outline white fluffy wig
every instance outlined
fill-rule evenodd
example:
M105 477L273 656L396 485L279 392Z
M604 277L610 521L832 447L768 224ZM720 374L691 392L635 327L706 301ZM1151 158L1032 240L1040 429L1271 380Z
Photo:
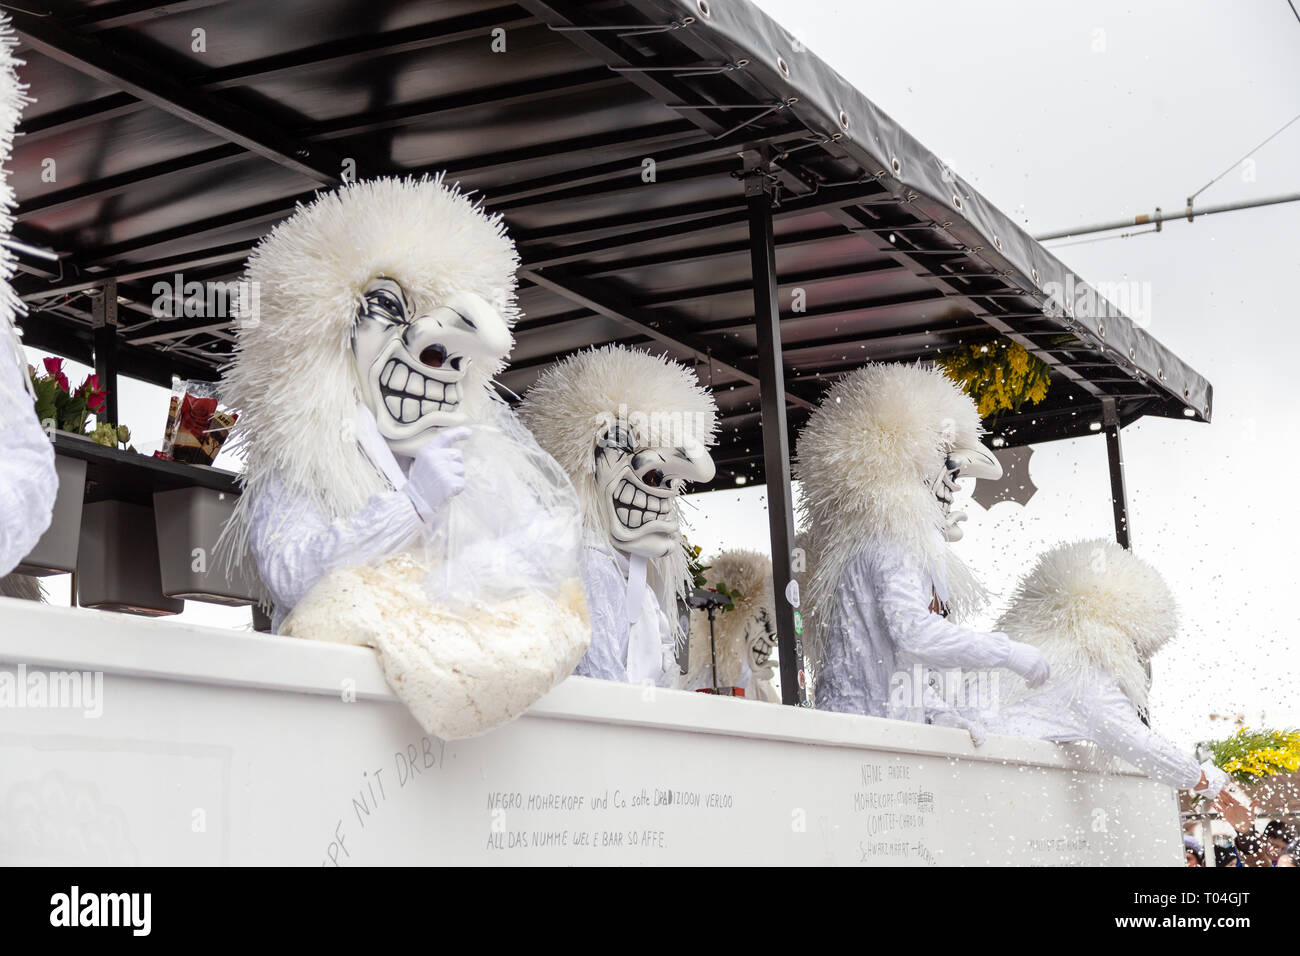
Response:
M890 544L918 557L931 573L946 583L955 612L968 612L982 601L982 591L939 533L945 515L930 485L953 445L977 445L984 430L974 401L942 372L933 366L872 363L855 370L836 382L798 435L796 476L800 483L799 508L813 553L807 602L811 615L809 659L819 668L822 624L833 604L843 570L865 550L877 544Z
M25 95L26 86L21 83L16 68L24 63L13 55L19 42L8 17L0 16L0 236L10 237L14 225L13 212L16 203L13 190L8 181L8 165L11 161L14 136L23 109L31 100ZM0 349L13 354L23 382L29 393L33 391L29 376L24 372L27 364L14 323L15 319L25 308L10 285L16 266L16 257L8 245L0 245Z
M761 610L766 610L774 628L776 623L771 561L765 554L741 549L723 551L710 561L705 576L708 587L716 589L719 584L740 595L732 610L715 612L714 642L717 658L719 686L737 686L748 654L747 630ZM683 681L688 687L711 665L712 657L709 641L709 624L706 612L695 610L691 614L691 628L688 675Z
M1106 669L1137 708L1146 708L1148 684L1144 662L1178 633L1178 611L1173 593L1157 570L1109 538L1061 544L1041 555L1032 570L1021 580L996 626L1013 639L1037 646L1050 661L1053 683L1082 680L1091 666ZM1009 682L1015 694L1026 696L1020 682Z
M289 492L314 505L329 519L351 514L389 484L357 443L353 425L361 396L350 343L365 285L380 274L400 280L417 310L432 309L457 291L473 292L497 309L509 326L518 316L515 294L518 257L499 216L486 214L477 202L439 177L382 178L340 187L301 207L260 242L249 258L245 276L259 306L255 314L242 315L234 359L225 369L222 399L240 414L231 441L245 456L244 491L232 522L232 554L243 553L253 499L277 472ZM500 370L475 361L467 374L464 402L471 420L479 416L489 400L490 379Z
M543 449L553 456L573 482L583 512L584 530L605 542L613 539L596 481L595 440L604 426L621 414L632 420L637 416L670 416L672 421L681 423L691 436L706 448L716 444L717 410L712 394L700 385L694 370L668 357L617 345L609 345L577 352L547 369L527 392L517 412ZM674 547L662 558L651 562L663 584L684 595L688 576L684 548Z

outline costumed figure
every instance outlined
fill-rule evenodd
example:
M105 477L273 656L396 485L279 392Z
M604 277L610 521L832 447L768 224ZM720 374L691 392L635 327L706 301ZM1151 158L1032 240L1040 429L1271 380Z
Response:
M569 673L586 648L589 628L578 569L578 502L570 482L491 389L512 345L517 255L498 217L490 217L455 187L427 178L373 180L327 192L275 228L252 252L246 274L256 311L242 314L235 359L226 371L223 398L241 413L232 439L245 456L244 492L221 543L233 561L251 551L273 608L273 627L279 634L375 647L390 685L427 731L445 739L480 734L518 715Z
M10 285L15 266L13 252L0 243L0 578L4 578L33 548L49 525L58 484L52 446L34 412L35 397L14 319L22 305ZM10 160L14 131L26 99L16 72L14 49L18 42L7 19L0 22L0 236L7 238L12 231L14 199L5 168ZM38 598L40 590L36 581L14 579L0 587L0 594Z
M670 359L617 345L579 352L549 368L528 391L519 410L521 419L571 477L581 501L584 539L582 570L592 621L592 644L574 673L600 679L671 686L679 673L675 660L676 641L686 639L677 616L677 603L688 587L687 558L679 523L679 496L688 484L711 481L715 468L707 448L714 443L718 417L712 395L698 384L693 370Z
M951 508L959 477L996 478L1002 473L998 461L980 442L981 424L974 402L938 369L917 365L869 364L845 376L829 391L798 437L798 462L802 515L814 553L808 601L817 707L821 709L967 727L978 743L983 735L941 695L932 669L1008 667L1036 686L1048 677L1048 666L1041 652L1000 632L988 633L957 623L982 600L981 587L948 545L961 537L963 514Z
M680 682L683 689L704 692L717 692L767 702L780 703L780 698L772 683L777 642L770 559L758 552L736 549L723 552L711 560L705 572L706 586L730 600L730 607L715 610L711 638L709 617L705 610L692 610L690 627L689 669Z
M1230 777L1211 762L1200 764L1143 723L1138 713L1146 708L1149 680L1144 662L1176 635L1179 621L1175 599L1162 577L1152 566L1109 539L1062 544L1042 555L1018 587L997 626L1017 640L1031 644L1044 653L1052 668L1049 682L1031 691L1017 681L1000 681L994 707L985 707L984 722L988 732L1056 741L1090 741L1161 782L1215 799Z

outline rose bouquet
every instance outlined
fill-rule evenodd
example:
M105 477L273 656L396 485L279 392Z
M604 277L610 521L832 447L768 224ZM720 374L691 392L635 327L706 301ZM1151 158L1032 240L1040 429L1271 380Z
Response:
M46 429L55 429L79 435L87 434L87 419L92 414L101 416L107 400L107 390L101 387L97 375L91 374L74 391L63 369L64 359L47 357L43 359L44 374L38 374L34 366L29 366L28 370L36 394L35 407L38 419Z

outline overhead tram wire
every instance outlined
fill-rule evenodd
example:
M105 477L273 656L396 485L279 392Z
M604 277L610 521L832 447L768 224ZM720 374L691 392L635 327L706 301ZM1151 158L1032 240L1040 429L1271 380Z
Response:
M1035 236L1040 242L1110 231L1137 225L1152 225L1154 228L1091 240L1066 243L1052 248L1057 248L1117 238L1122 238L1162 231L1161 227L1164 222L1182 218L1191 223L1199 215L1206 215L1292 202L1300 200L1300 193L1195 209L1194 202L1196 198L1253 155L1288 128L1300 120L1300 114L1297 114L1199 189L1187 197L1185 210L1181 213L1165 215L1157 206L1154 215L1142 214L1129 219Z

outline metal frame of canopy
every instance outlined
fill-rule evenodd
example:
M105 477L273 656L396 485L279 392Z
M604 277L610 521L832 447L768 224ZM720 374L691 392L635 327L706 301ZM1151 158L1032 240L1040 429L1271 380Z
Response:
M346 0L286 0L272 9L254 0L51 2L52 14L13 13L36 102L24 118L10 177L20 197L15 236L58 253L56 265L23 259L16 288L31 311L22 323L29 344L92 363L110 384L119 373L165 384L173 374L214 378L233 341L228 316L160 317L151 302L175 275L205 285L234 277L256 239L321 187L375 175L446 170L503 214L519 246L522 319L506 387L522 393L545 365L579 348L613 341L644 345L694 365L718 398L723 429L715 486L766 480L776 593L791 579L790 428L802 422L830 380L867 360L915 360L1003 335L1047 361L1054 385L1042 406L997 421L994 442L1007 447L1105 431L1117 536L1127 547L1128 523L1119 429L1146 414L1209 421L1213 399L1209 383L1114 308L824 63L744 0L454 0L393 6ZM802 699L794 607L777 599L784 702ZM807 308L781 307L795 289L807 292ZM43 174L53 156L61 173L51 184Z

